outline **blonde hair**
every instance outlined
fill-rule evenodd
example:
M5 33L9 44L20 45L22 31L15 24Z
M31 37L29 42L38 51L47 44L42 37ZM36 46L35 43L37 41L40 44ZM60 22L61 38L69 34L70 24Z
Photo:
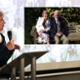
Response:
M0 12L0 17L5 15L3 13L1 10Z
M49 17L49 14L45 9L42 13L42 17L45 12Z

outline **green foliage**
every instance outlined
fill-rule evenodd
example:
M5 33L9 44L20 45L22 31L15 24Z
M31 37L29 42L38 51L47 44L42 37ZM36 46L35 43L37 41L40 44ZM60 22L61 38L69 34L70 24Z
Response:
M52 16L54 11L56 10L56 9L60 11L60 14L66 18L69 22L73 22L77 24L80 24L80 8L25 8L25 16L24 14L25 22L25 26L24 24L25 28L25 44L33 44L33 39L30 35L30 33L32 26L35 26L37 21L38 17L42 15L42 11L46 9L49 13L50 16Z

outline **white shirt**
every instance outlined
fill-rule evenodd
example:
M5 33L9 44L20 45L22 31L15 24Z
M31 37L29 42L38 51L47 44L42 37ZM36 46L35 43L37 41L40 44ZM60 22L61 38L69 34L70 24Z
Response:
M58 19L56 17L55 19L57 26L57 32L60 32L60 23Z
M46 27L45 29L43 25L44 19L44 17L39 17L37 21L36 28L39 35L40 30L42 29L46 31L48 31L50 29L50 25L48 25L49 23L48 19L46 22Z

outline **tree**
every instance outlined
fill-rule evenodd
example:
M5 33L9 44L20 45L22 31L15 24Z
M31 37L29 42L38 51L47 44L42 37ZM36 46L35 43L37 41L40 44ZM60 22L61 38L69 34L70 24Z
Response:
M50 16L52 16L54 11L56 10L56 9L60 11L61 15L65 17L69 22L74 22L76 24L80 24L80 8L25 8L25 16L24 14L25 22L25 26L24 24L25 28L25 44L33 44L33 39L30 35L30 33L32 26L35 26L37 21L38 17L42 15L42 11L46 9L49 13Z

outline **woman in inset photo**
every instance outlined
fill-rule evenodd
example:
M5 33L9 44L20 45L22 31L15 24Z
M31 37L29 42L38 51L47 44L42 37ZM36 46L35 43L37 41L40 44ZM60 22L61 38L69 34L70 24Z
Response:
M38 43L50 44L48 43L50 43L49 40L49 33L50 27L49 14L45 9L42 13L42 17L39 17L36 25L37 32L39 36L38 39Z

